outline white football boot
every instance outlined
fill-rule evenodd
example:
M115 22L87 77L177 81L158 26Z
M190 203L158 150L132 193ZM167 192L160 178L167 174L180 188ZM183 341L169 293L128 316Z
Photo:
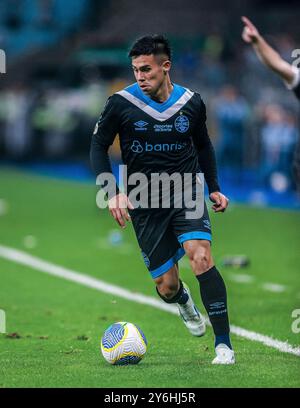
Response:
M183 287L188 294L189 298L186 304L177 304L179 311L179 313L185 325L189 331L192 335L200 337L204 335L206 329L205 320L198 310L193 301L188 287L184 282Z
M234 351L227 346L226 344L221 343L215 348L216 354L216 356L212 362L212 364L222 364L224 365L235 364L235 360Z

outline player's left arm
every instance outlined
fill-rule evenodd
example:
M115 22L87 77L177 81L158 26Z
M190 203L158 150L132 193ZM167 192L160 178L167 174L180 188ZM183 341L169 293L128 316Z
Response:
M218 180L217 167L215 152L206 127L206 108L204 103L201 99L201 105L199 115L200 115L198 123L197 129L193 136L193 142L197 152L199 165L204 174L205 180L207 184L209 192L209 198L214 204L211 208L216 212L224 212L228 206L229 200L221 191Z

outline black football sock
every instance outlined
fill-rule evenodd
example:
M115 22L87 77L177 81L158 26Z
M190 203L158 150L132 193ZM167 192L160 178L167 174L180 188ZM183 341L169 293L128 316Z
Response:
M207 312L215 334L215 346L221 343L225 343L228 347L232 348L230 341L229 334L230 331L227 307L227 297L225 284L220 274L215 266L204 273L196 276L199 282L201 298Z
M185 289L184 288L181 280L179 280L180 285L179 289L177 293L174 297L170 298L169 299L160 294L157 287L156 286L156 290L158 294L163 301L167 303L174 303L185 304L188 300L189 296Z

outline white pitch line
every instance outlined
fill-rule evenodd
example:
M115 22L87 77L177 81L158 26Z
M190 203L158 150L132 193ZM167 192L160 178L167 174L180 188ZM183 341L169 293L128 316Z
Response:
M50 263L19 250L0 245L0 257L20 264L28 266L36 270L74 282L100 291L118 296L131 301L151 306L164 311L174 314L178 314L176 306L164 303L161 301L152 297L130 291L89 276L61 266ZM300 357L300 347L294 347L288 343L254 332L241 328L237 326L231 325L231 332L239 336L249 340L259 342L265 345L276 349L282 352L293 354Z
M74 282L100 291L114 295L139 303L148 305L176 314L177 310L176 306L165 303L152 297L132 292L112 284L110 284L95 278L58 265L53 264L19 250L0 245L0 257L24 265L28 266L36 270Z

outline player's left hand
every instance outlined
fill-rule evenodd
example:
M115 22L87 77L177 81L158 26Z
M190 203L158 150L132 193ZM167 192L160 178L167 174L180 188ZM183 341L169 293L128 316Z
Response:
M209 195L210 200L215 204L212 207L213 211L216 212L224 212L228 206L229 200L226 196L219 192L214 192Z

